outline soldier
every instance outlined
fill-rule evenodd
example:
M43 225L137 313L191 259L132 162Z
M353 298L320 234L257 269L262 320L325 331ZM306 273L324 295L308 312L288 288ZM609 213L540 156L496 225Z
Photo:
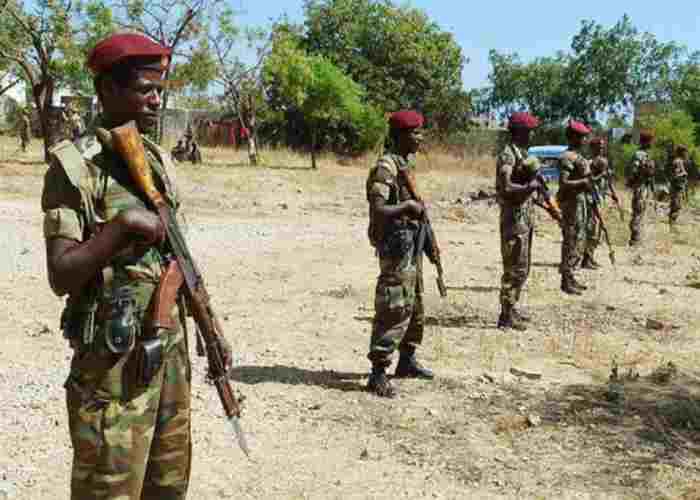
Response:
M497 158L496 188L500 209L500 228L503 269L500 295L501 309L497 327L524 330L530 318L516 309L522 289L529 275L530 267L531 249L534 231L534 220L532 195L541 186L534 173L538 167L537 158L527 158L531 131L539 125L538 119L527 113L513 113L510 118L508 127L511 139Z
M595 137L589 143L591 148L592 158L590 165L591 169L591 179L594 187L601 199L605 197L608 189L608 184L610 177L609 166L605 151L606 145L606 141L600 137ZM586 237L586 244L581 265L582 269L589 269L594 270L600 268L600 264L594 258L596 249L599 245L601 236L599 222L593 215L592 210L587 210ZM593 203L592 194L587 192L586 199L588 207Z
M51 149L52 163L46 175L42 199L49 282L56 295L69 295L61 322L74 353L65 387L69 427L73 447L71 499L185 499L188 487L191 459L190 407L190 364L186 339L181 326L160 333L145 355L142 333L148 332L148 310L164 266L160 250L165 228L157 215L146 207L124 164L110 146L96 141L82 154L72 142L63 140ZM98 120L104 127L115 127L134 119L142 136L156 183L174 212L180 206L172 175L173 163L167 154L144 135L157 125L163 74L172 51L139 34L115 34L101 41L89 52L87 65L93 74L96 92L104 113ZM180 296L178 308L182 324L184 307Z
M385 372L390 365L393 352L399 347L400 357L395 372L395 377L404 377L433 379L433 372L416 362L415 351L422 341L424 326L422 267L420 255L424 249L415 249L415 241L423 211L423 205L410 197L406 176L414 174L414 163L408 159L418 151L422 138L423 116L414 111L399 111L390 116L390 146L386 154L380 158L369 174L366 185L370 219L369 237L378 254L380 271L375 292L375 313L368 357L372 364L372 371L368 383L369 390L382 397L394 397L396 393Z
M562 156L559 162L560 172L560 187L557 194L562 212L562 239L560 271L561 275L561 290L567 294L580 295L587 287L576 280L574 270L580 263L585 242L585 233L587 216L586 191L590 190L592 183L589 161L584 158L580 151L586 137L590 133L590 129L582 123L571 120L568 125L566 133L569 148Z
M22 152L26 152L27 146L29 145L31 138L31 129L30 112L27 110L23 110L20 114L18 121L18 134L20 138Z
M675 227L681 207L681 201L682 197L687 191L687 179L688 175L686 166L688 162L688 148L682 144L675 147L674 156L669 173L670 193L670 202L669 225L673 231Z
M642 235L643 217L646 210L646 200L650 193L654 197L653 183L656 169L654 160L651 159L648 151L651 147L653 142L653 133L650 131L641 131L639 149L635 154L629 166L627 184L632 190L632 216L630 222L630 238L629 245L634 247L642 243Z

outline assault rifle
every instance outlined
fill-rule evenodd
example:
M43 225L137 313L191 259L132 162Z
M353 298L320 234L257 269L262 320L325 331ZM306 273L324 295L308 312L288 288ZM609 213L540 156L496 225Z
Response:
M421 223L421 227L419 231L416 251L417 255L424 251L431 262L435 265L437 272L436 284L441 297L447 297L447 290L443 276L443 268L441 258L441 254L434 231L427 213L427 209L423 200L418 194L416 187L415 179L411 173L407 168L399 169L399 173L403 178L410 195L416 201L423 205L423 213Z
M607 171L606 176L611 197L613 201L617 207L621 220L625 221L625 213L623 208L619 197L616 191L614 184L614 179L612 173L614 171L608 145L606 143L605 148L605 154L608 165L607 166Z
M539 182L540 186L537 191L538 195L534 202L542 208L556 221L560 224L562 223L562 215L561 210L555 198L551 193L546 179L541 172L537 172L536 178Z
M154 306L151 313L153 329L172 327L171 313L177 301L178 291L183 287L190 311L203 340L208 362L208 375L217 391L226 416L231 424L242 450L249 456L249 448L240 424L241 409L240 400L236 397L228 379L226 361L226 351L222 342L223 330L211 306L209 295L205 287L203 278L191 255L179 226L168 204L155 186L141 137L133 121L109 131L98 128L96 132L101 141L116 152L125 163L133 181L158 214L166 231L167 246L171 252L171 257L156 291Z
M616 262L615 253L610 241L609 233L602 216L600 204L601 202L601 197L595 185L592 185L591 192L591 197L592 203L591 208L593 216L598 220L599 226L609 250L609 257L611 264L615 265Z

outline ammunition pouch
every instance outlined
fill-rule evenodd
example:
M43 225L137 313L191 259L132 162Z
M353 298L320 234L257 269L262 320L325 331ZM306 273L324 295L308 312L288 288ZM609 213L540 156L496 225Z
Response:
M401 258L406 255L412 255L415 253L416 237L418 228L404 222L392 224L390 229L385 236L381 244L378 248L379 256L383 258Z
M138 385L145 386L149 385L162 365L163 361L163 341L158 337L151 337L138 342L132 355L133 357L134 379Z
M88 292L79 296L69 296L61 315L60 326L64 336L75 349L78 345L89 346L94 342L96 327L96 315L98 304L95 288L91 287Z
M136 302L128 289L119 289L115 293L111 300L106 305L106 318L104 324L104 338L105 346L110 353L117 354L123 354L129 352L134 346L141 329L141 318L137 311Z

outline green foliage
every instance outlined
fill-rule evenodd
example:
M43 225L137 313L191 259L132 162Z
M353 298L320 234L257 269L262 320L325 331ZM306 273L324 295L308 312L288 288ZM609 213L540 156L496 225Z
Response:
M422 11L406 5L397 5L389 0L306 0L305 5L305 18L303 30L282 22L276 30L295 34L302 48L312 55L321 55L360 85L366 92L367 99L381 110L394 111L403 108L417 108L424 112L430 125L448 129L465 126L470 108L470 95L462 89L462 72L465 62L461 49L451 34L443 31Z
M268 85L274 87L278 100L279 107L296 109L303 114L304 121L310 125L312 135L316 135L321 125L330 125L344 123L349 124L353 129L356 141L353 146L360 150L371 148L383 139L387 126L382 114L377 108L364 102L365 93L364 89L323 56L306 54L297 44L292 36L277 36L271 54L266 60L263 74Z
M640 122L640 127L654 131L655 139L650 154L657 164L663 167L670 163L673 145L685 144L689 149L690 157L697 163L700 158L700 150L695 144L697 125L689 114L685 111L669 107L656 114L644 117Z
M489 78L491 85L483 102L491 109L506 115L515 110L527 109L541 117L545 122L555 123L570 117L593 123L600 112L629 112L634 104L643 101L668 102L672 99L674 84L682 67L685 49L674 42L659 42L653 34L640 32L632 25L628 16L624 17L610 28L589 20L583 21L579 32L572 37L570 53L558 53L553 57L539 58L527 63L521 62L517 54L501 54L492 50L490 57L492 68Z

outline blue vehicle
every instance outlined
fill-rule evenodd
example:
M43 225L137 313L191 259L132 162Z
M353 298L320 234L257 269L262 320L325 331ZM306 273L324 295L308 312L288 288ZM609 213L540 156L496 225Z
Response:
M568 150L568 146L564 145L546 145L544 146L533 146L528 149L528 155L533 156L538 158L542 164L541 172L544 178L548 181L559 181L559 175L558 160L564 152Z

